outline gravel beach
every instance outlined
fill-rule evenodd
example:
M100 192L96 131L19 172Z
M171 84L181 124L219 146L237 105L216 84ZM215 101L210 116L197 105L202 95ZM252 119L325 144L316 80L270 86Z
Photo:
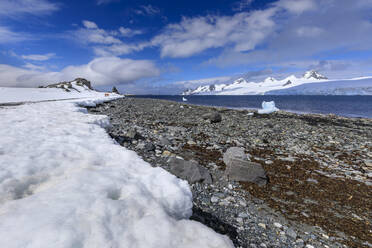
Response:
M193 219L209 226L219 233L228 235L237 247L372 247L372 119L346 118L333 115L297 114L280 111L266 115L259 115L253 110L238 110L192 105L161 100L128 97L88 109L90 113L109 115L112 126L108 131L109 135L121 145L136 152L154 167L161 167L179 177L189 181L193 194Z

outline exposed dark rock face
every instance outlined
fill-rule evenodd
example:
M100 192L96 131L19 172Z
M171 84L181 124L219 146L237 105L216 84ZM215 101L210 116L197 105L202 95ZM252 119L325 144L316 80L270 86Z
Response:
M60 88L68 92L75 90L76 91L80 92L80 90L74 87L73 83L74 83L78 86L85 87L90 90L94 90L93 89L91 85L91 82L83 78L77 78L72 81L66 82L62 82L54 84L50 84L46 86L39 86L39 88Z
M289 80L282 86L287 86L292 84L293 83Z
M115 86L112 88L112 93L120 94L120 93Z

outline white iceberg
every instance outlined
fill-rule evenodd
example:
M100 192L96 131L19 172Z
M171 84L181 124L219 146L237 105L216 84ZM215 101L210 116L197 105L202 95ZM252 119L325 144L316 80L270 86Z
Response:
M184 96L182 99L184 102L188 101Z
M275 112L279 110L280 109L276 108L275 103L274 101L270 101L270 102L263 101L262 104L262 109L259 109L258 112L260 114L269 114Z

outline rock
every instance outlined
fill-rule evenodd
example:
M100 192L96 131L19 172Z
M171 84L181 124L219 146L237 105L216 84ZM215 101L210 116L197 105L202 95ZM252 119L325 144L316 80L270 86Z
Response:
M239 147L232 147L228 148L226 152L225 152L223 156L223 160L227 167L228 166L229 166L232 160L235 159L239 159L248 161L248 156L245 154L244 149L245 148Z
M172 144L171 143L167 138L162 137L161 139L160 137L159 143L160 141L160 145L164 146L168 146Z
M162 156L168 157L172 155L171 152L170 152L166 150L164 152L163 150Z
M115 93L120 95L120 94L116 87L114 86L112 89L112 93Z
M265 170L264 170L260 164L248 161L246 161L239 159L232 159L230 163L227 166L225 171L225 175L231 180L246 182L252 182L257 184L261 186L266 184L268 179L267 178Z
M148 152L153 151L155 151L156 148L154 144L150 143L146 143L144 147L144 150Z
M210 201L213 203L215 203L219 201L219 198L215 196L212 196Z
M258 223L258 227L259 226L264 229L266 229L266 225L263 223Z
M211 112L213 113L208 113L203 115L202 118L208 120L212 123L217 123L222 121L222 118L220 114L215 112Z
M276 222L273 224L276 228L282 228L282 225L280 223Z
M171 158L169 161L171 173L182 179L184 179L188 181L188 182L192 184L197 182L212 183L212 179L210 174L207 169L201 166L196 162L192 161L187 161L176 158Z
M297 235L295 231L294 232L293 228L288 228L286 231L287 235L292 238L295 239L296 239Z
M127 137L130 139L140 139L144 138L134 129L129 130L126 134L126 138Z

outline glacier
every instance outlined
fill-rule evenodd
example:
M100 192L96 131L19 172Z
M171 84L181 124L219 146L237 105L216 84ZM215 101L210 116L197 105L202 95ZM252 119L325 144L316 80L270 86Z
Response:
M241 77L231 83L216 84L200 86L193 90L188 89L181 94L184 95L264 95L268 94L289 95L293 94L298 95L372 95L372 77L366 77L349 79L331 80L317 72L313 70L311 70L304 73L302 77L296 77L295 75L291 75L283 79L279 80L272 77L267 78L261 82L250 82Z

